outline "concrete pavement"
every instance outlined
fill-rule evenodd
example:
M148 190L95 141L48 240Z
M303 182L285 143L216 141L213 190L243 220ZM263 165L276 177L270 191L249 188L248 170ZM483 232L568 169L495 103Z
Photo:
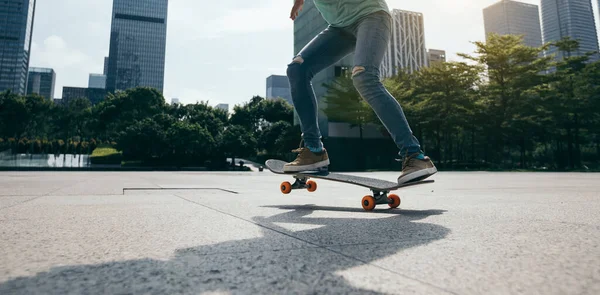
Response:
M319 180L317 192L297 191L282 196L278 185L289 178L265 171L232 173L184 172L36 172L0 173L0 294L410 294L600 294L600 174L558 173L461 173L441 172L434 176L437 183L406 188L396 192L403 199L399 210L391 210L379 205L375 212L367 213L360 207L360 199L370 191L357 186ZM396 173L356 173L391 180L395 179ZM126 190L122 188L146 188L150 190Z

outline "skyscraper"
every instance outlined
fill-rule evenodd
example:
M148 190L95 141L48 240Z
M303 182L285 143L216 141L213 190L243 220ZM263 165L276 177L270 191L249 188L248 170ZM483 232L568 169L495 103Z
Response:
M50 100L54 98L54 92L56 75L54 70L50 68L42 68L30 67L28 73L27 94L37 94L45 98Z
M26 94L27 86L27 79L30 57L30 53L35 11L36 0L2 0L0 3L0 92L10 90L15 93L22 95Z
M106 89L111 92L142 86L152 87L162 92L164 83L164 75L166 44L168 0L113 0L113 7L107 79Z
M502 0L494 4L483 9L485 31L486 35L493 33L500 35L524 35L523 43L528 46L533 47L540 47L543 45L539 13L539 9L537 5L530 4L509 0Z
M104 60L104 67L103 74L106 75L107 75L108 71L108 61L109 61L108 57L105 57Z
M224 110L225 112L229 112L229 104L221 103L219 104L217 104L216 107L218 109Z
M270 75L266 80L266 99L277 98L282 98L286 101L291 105L293 105L288 77L279 75Z
M408 72L412 72L422 67L427 66L428 55L425 44L424 20L422 13L394 9L392 10L393 22L390 43L386 54L383 60L381 70L382 77L389 77L398 73L398 68L402 68Z
M431 65L438 63L441 63L446 62L446 53L444 50L430 49L428 51L428 64Z
M557 41L565 37L569 37L578 40L580 47L578 51L573 53L575 55L581 55L587 52L593 51L597 52L599 48L596 28L591 0L541 0L543 31L543 38L545 43ZM553 46L545 53L549 55L555 54L558 59L562 58L562 53L558 52L557 48ZM598 60L598 54L596 54L593 60Z
M91 73L90 75L89 73L88 88L102 89L105 89L106 83L106 76L101 74L95 74Z

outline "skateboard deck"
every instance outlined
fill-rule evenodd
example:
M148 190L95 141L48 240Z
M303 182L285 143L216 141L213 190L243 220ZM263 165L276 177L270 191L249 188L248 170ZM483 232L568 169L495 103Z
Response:
M327 171L313 171L291 172L284 172L283 167L288 162L272 159L266 161L265 166L273 173L292 176L297 180L292 184L288 182L283 182L280 187L281 193L288 194L295 189L306 189L310 192L316 191L317 186L316 182L309 180L311 178L328 180L361 186L369 189L373 192L373 196L364 196L362 204L364 209L370 211L374 209L375 205L380 204L388 204L393 208L400 206L400 200L398 196L393 194L388 196L387 194L392 191L397 190L401 188L423 184L433 183L435 180L417 180L402 184L379 179L345 174L332 173Z

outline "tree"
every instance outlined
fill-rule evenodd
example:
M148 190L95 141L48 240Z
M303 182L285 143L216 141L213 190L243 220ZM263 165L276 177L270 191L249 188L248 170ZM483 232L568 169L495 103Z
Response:
M29 121L30 114L26 104L26 100L24 98L9 92L0 93L0 127L2 132L2 136L6 137L19 138L26 132Z
M422 69L414 74L412 97L404 101L418 118L410 122L418 128L426 130L422 135L429 134L435 139L433 156L439 161L448 160L465 157L460 151L465 149L464 131L470 130L472 150L475 140L474 135L477 122L474 118L478 111L475 101L476 87L479 83L481 68L460 62L449 62Z
M481 102L484 107L484 113L487 119L486 130L486 136L491 144L493 158L504 163L506 151L510 151L510 145L520 145L523 163L528 140L532 135L530 131L536 128L534 115L527 112L535 109L532 99L531 91L546 79L543 74L548 70L550 57L542 57L542 52L547 48L547 44L539 48L535 48L523 45L523 36L490 34L485 42L475 42L476 48L476 55L458 54L487 68L487 84L482 86L483 94ZM505 149L508 144L508 150Z
M193 124L198 124L208 130L213 137L217 136L222 132L228 121L226 112L222 110L214 108L208 105L208 102L201 102L203 103L190 104L185 106L178 112L180 117L179 118Z
M279 121L266 127L260 134L258 145L258 149L271 157L284 158L292 154L291 150L297 147L301 139L301 131L299 125L293 125L285 121Z
M34 138L43 137L47 136L50 131L50 114L53 102L43 97L36 94L33 94L25 96L25 105L27 108L28 117L27 118L27 126L25 132L27 137ZM24 118L21 118L22 121Z
M581 123L587 130L589 138L589 142L595 145L596 153L596 157L595 162L600 162L600 82L600 60L592 63L588 63L576 82L575 92L575 96L581 98L581 102L583 105L583 120Z
M158 90L147 87L138 87L108 95L105 99L94 107L93 113L97 121L95 125L96 131L103 134L106 138L112 138L118 136L119 133L136 122L149 118L159 113L165 112L166 106L164 98Z
M562 59L558 60L554 65L555 66L551 75L550 90L547 95L549 111L555 124L555 130L556 143L566 141L567 147L566 153L562 151L562 146L557 144L557 162L562 162L561 159L565 153L567 156L567 164L571 169L581 167L581 142L582 144L581 131L582 127L592 123L599 109L593 109L594 101L593 96L585 95L590 93L584 93L578 89L590 89L580 83L587 80L586 69L588 66L588 62L593 53L589 53L581 55L572 55L572 53L578 51L579 47L579 41L566 37L552 44L562 53ZM592 82L593 86L598 82ZM567 137L563 139L560 137Z
M89 135L88 129L91 124L91 104L88 98L77 98L69 101L67 105L63 106L58 106L59 114L56 114L58 118L57 123L58 133L63 135L66 138L70 138L74 136L80 136Z
M124 158L139 160L150 160L163 158L164 155L169 153L168 149L167 136L166 131L156 122L150 118L146 118L134 123L123 131L120 132L117 143L117 149L122 150Z
M182 122L180 121L171 126L167 132L167 138L169 143L170 149L177 159L199 163L203 163L204 160L208 159L215 148L215 142L212 136L208 130L197 123Z
M230 124L233 125L241 126L248 130L252 132L257 132L260 128L260 117L259 106L261 102L265 100L265 99L259 96L254 96L250 101L245 103L242 105L235 105L233 109L233 113L230 118Z
M288 102L281 98L273 99L263 100L256 106L257 112L257 116L265 122L274 123L282 121L293 125L293 108Z
M230 125L225 129L220 138L219 142L222 150L228 155L232 158L231 164L235 166L235 157L245 157L257 154L256 151L257 142L253 134L249 132L244 126L234 125Z

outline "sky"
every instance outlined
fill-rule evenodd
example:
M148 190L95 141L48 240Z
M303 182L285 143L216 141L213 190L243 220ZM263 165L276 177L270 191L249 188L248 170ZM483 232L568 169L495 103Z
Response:
M164 95L167 102L176 97L184 104L206 101L211 105L226 103L232 107L250 100L255 95L266 96L266 78L271 75L285 75L287 65L293 56L293 22L288 18L293 0L256 0L252 1L230 0L209 1L187 0L169 0ZM111 22L112 0L37 0L30 67L52 67L56 73L55 98L62 98L62 86L87 87L89 73L103 73L104 57L108 55ZM426 48L446 50L449 60L459 60L455 53L472 53L475 47L471 42L484 40L483 9L499 0L387 0L388 7L424 13ZM596 16L596 24L600 27L598 19L598 3L594 0L594 12ZM525 3L540 4L540 0L520 0Z

